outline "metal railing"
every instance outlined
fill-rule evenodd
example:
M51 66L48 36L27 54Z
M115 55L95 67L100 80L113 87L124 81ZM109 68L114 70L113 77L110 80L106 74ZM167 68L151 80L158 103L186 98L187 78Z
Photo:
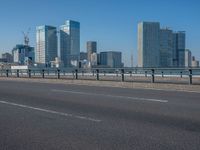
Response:
M0 76L3 77L27 78L55 78L59 79L88 80L95 80L99 81L101 80L108 81L135 82L149 82L153 83L157 82L161 82L165 83L166 82L177 83L200 84L200 68L103 68L81 69L75 68L67 69L63 68L53 69L43 68L45 69L31 68L33 69L21 70L1 69L0 72Z

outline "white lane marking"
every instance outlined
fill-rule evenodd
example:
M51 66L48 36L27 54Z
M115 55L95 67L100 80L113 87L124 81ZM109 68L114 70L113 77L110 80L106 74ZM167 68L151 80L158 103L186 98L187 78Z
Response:
M167 89L159 89L149 88L145 88L148 90L162 91L173 92L180 92L189 93L193 93L200 94L200 92L196 91L189 91L183 90L173 89L174 90ZM141 89L144 90L146 89Z
M4 101L0 101L1 104L3 104L15 106L23 108L30 109L43 112L54 114L62 116L75 118L78 119L90 121L94 122L98 122L96 123L103 121L101 120L92 118L83 116L75 115L72 114L59 112L51 110L44 109L30 106L20 104Z
M154 99L145 98L133 97L122 96L112 95L102 94L94 93L90 93L77 91L61 90L53 89L50 91L55 92L67 93L78 94L84 95L97 96L101 96L114 98L129 99L133 100L150 101L154 102L167 103L168 101L169 100Z

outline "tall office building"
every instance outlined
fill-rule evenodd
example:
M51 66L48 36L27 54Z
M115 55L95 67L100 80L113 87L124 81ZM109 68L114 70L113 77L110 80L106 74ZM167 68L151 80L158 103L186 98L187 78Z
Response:
M160 41L159 43L160 35L160 24L156 22L142 22L138 24L138 66L141 67L159 67L160 65Z
M173 35L173 66L176 67L185 67L185 53L186 43L185 45L186 41L186 36L184 31L180 31L178 32L174 32Z
M55 27L44 25L45 26L40 26L36 27L36 44L35 59L36 63L43 64L47 65L46 66L50 65L50 62L53 61L54 61L58 54L57 47L57 31L56 27Z
M122 54L121 52L109 51L107 52L101 52L100 55L100 65L103 66L113 68L118 68L122 67Z
M178 56L177 43L177 33L173 33L173 67L178 67Z
M97 53L97 42L93 41L88 41L87 44L87 49L88 57L88 61L91 62L91 54L96 53Z
M184 31L174 32L172 30L166 29L160 29L160 24L156 22L143 22L138 24L138 66L141 67L185 67L185 47L186 39L185 33Z
M64 25L60 26L60 54L62 62L63 62L65 67L69 67L78 66L78 64L80 57L80 23L75 21L69 20L67 20Z
M173 67L173 31L168 29L161 29L160 32L160 67Z
M186 36L184 31L180 31L176 33L177 51L176 49L178 56L178 67L185 67L185 55L186 43L185 45L186 41Z
M192 54L190 50L186 49L185 52L185 67L191 67L192 65Z

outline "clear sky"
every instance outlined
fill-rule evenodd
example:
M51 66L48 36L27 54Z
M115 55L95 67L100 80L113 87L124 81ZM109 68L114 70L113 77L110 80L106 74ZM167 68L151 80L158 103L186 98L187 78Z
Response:
M136 65L137 59L137 24L141 21L159 21L163 27L169 27L177 31L186 31L187 41L187 48L191 49L192 53L200 59L200 0L0 0L0 52L9 51L17 44L23 43L23 36L21 32L28 30L29 26L31 29L30 35L31 45L35 47L35 27L39 25L53 25L57 27L63 24L65 20L70 19L78 21L81 23L81 51L86 51L86 41L91 40L96 40L98 43L98 47L99 51L105 51L109 50L122 51L125 64L129 64L131 51L133 51L134 57L134 65Z

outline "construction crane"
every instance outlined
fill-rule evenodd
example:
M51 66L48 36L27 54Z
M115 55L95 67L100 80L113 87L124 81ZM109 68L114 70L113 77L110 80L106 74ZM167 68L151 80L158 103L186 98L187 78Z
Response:
M22 33L24 36L24 44L27 46L29 46L29 34L31 29L29 28L27 32L25 33L23 30Z

